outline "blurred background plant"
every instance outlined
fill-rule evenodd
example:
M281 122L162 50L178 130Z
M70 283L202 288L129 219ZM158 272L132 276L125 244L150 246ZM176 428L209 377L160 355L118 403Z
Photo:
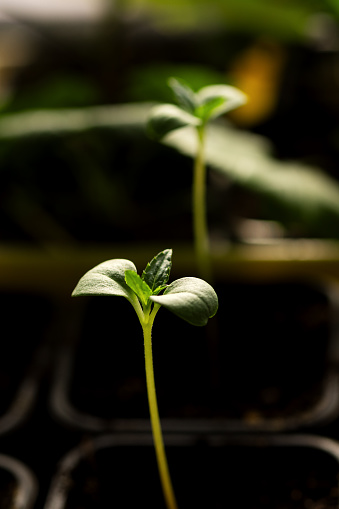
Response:
M223 121L212 127L208 151L209 175L209 209L215 239L238 241L250 237L270 236L339 238L339 192L337 160L339 155L339 102L337 93L339 82L339 1L308 0L182 0L178 1L152 0L74 0L53 5L40 1L0 0L0 176L1 182L0 241L27 241L44 245L86 242L110 242L154 239L154 233L167 231L166 242L190 240L190 193L192 145L189 132L184 130L158 147L144 136L144 121L151 103L172 101L166 80L174 74L190 82L194 90L213 83L226 83L238 87L248 95L250 101L230 115L230 122ZM159 175L175 184L159 188ZM140 192L147 176L147 193ZM145 238L144 223L150 228Z

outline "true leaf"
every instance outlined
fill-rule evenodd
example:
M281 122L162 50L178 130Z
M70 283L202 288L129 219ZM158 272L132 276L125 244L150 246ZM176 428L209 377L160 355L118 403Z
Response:
M215 115L218 109L219 112L219 108L225 103L225 99L221 97L216 97L207 102L204 103L197 107L195 113L197 117L198 117L205 123L214 115Z
M168 287L166 286L168 285L165 285L157 287L154 291L153 289L152 295L157 295L163 290Z
M144 271L143 270L142 278L147 284L151 289L153 293L159 287L163 287L167 282L169 278L170 273L172 264L172 249L166 249L155 256L147 265Z
M147 129L150 136L155 139L160 139L170 132L176 129L187 126L198 126L201 124L201 120L187 112L174 105L169 104L157 105L151 109L147 125Z
M193 91L190 87L184 80L172 77L173 78L169 78L168 83L173 91L178 104L180 107L189 113L194 114L197 104L195 93Z
M247 102L247 96L237 88L229 85L211 85L202 88L196 93L198 100L199 106L207 105L217 100L223 100L219 104L214 106L211 110L209 115L209 119L215 118L221 115L241 106Z
M218 299L213 287L203 280L198 278L191 277L187 277L176 280L168 286L164 294L156 296L151 296L150 300L159 304L168 309L181 318L193 325L200 326L206 325L207 321L216 314L218 307Z
M140 300L143 305L146 306L148 302L149 298L152 294L152 291L145 281L133 270L125 270L125 279L126 283L131 290L135 293Z
M125 281L125 271L129 270L136 273L136 267L131 261L123 259L112 259L104 262L96 266L83 275L76 286L71 296L90 296L94 295L111 296L121 296L126 298L129 300L133 300L133 292L127 285Z

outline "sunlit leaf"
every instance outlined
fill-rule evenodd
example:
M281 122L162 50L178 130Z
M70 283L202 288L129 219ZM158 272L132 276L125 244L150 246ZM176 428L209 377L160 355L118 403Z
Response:
M187 277L176 280L168 286L163 295L155 296L151 296L150 300L159 304L168 309L181 318L193 325L200 326L206 325L207 321L216 314L218 307L218 299L216 293L210 284L201 279L192 277Z
M131 290L135 293L143 305L146 306L148 302L149 297L152 295L152 291L148 285L135 271L131 270L125 270L125 279L126 283Z
M147 265L142 275L142 279L146 282L153 292L160 287L162 289L167 282L169 278L172 264L172 249L166 249L155 256Z
M135 265L131 261L123 259L112 259L104 262L96 266L83 275L76 286L71 296L90 296L94 295L99 296L121 296L126 298L129 300L133 299L133 292L127 285L125 281L125 271L127 270L136 271Z
M202 120L205 124L215 113L217 116L217 112L221 106L225 103L225 99L223 98L217 97L213 99L212 99L208 102L202 104L196 108L196 116Z
M149 117L147 124L148 134L155 139L160 139L170 132L179 128L187 126L197 126L201 124L201 120L178 107L170 104L163 104L152 108Z
M228 112L241 106L247 102L247 97L243 92L236 88L228 85L212 85L201 88L196 94L200 107L204 106L210 110L209 112L208 119L216 118L216 117Z
M189 113L194 114L197 104L195 93L193 91L190 87L184 80L172 77L173 78L169 78L168 83L174 93L177 102L180 107Z

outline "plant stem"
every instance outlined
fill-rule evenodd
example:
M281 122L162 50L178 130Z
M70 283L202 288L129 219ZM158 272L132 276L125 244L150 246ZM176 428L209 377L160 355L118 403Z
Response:
M199 272L202 277L207 280L211 280L211 272L209 252L208 229L207 224L206 201L206 167L204 159L204 126L197 128L198 140L198 145L197 152L194 163L193 188L193 226L195 249Z
M145 363L148 399L153 438L157 461L159 473L167 509L177 509L177 503L175 497L169 472L165 450L163 440L157 402L154 376L152 346L152 327L155 314L154 312L147 323L142 324L144 339Z

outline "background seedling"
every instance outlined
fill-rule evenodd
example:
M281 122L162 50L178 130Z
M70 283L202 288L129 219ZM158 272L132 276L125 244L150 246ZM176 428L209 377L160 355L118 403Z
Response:
M120 259L115 259L103 262L89 271L81 278L71 296L121 296L126 298L131 304L136 312L143 331L144 343L146 380L151 423L154 443L160 477L165 499L168 509L176 509L177 505L169 472L162 434L157 402L153 364L152 341L152 328L155 317L159 309L163 306L193 325L200 326L206 325L208 319L214 316L218 308L218 298L213 288L204 280L192 277L181 278L167 285L169 279L172 262L172 249L166 249L154 257L147 265L141 276L137 274L136 266L130 260Z
M193 212L193 229L195 249L199 273L207 280L211 280L211 274L206 207L206 168L204 152L205 129L208 122L244 104L247 100L245 94L236 88L228 85L212 85L204 87L195 93L185 81L171 77L168 82L173 91L178 106L170 104L162 104L152 108L148 122L148 129L151 136L159 140L170 132L181 127L190 126L196 129L198 143L194 163L192 208Z

